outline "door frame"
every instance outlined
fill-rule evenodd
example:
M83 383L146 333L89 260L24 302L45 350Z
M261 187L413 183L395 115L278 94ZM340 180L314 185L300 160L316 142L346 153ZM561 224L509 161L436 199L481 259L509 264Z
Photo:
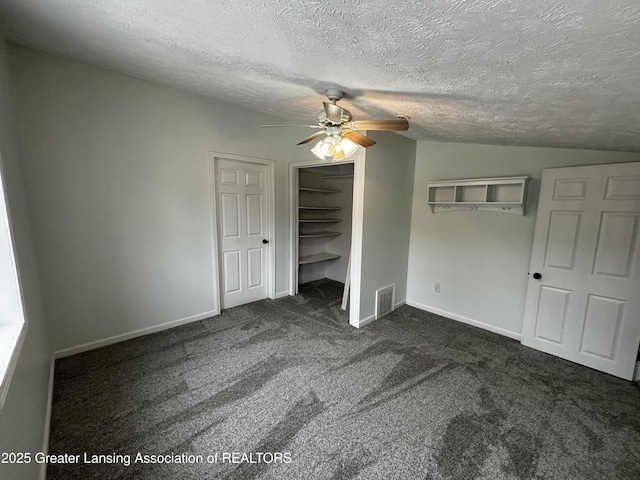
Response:
M222 285L223 285L222 272L219 267L220 263L219 218L217 200L216 166L218 158L237 162L261 165L267 167L267 196L269 217L267 234L269 241L267 248L267 270L266 275L268 298L275 299L276 295L275 290L276 286L275 277L275 247L276 241L275 230L275 160L218 152L209 152L210 202L211 207L210 218L214 289L214 299L217 313L221 312L221 307Z
M359 329L360 322L361 273L362 259L364 203L365 169L365 155L360 148L355 154L345 160L329 162L321 160L312 160L289 163L290 223L290 253L289 257L290 271L289 295L295 295L298 290L298 195L299 177L299 168L317 167L353 163L354 169L352 211L351 248L349 324Z

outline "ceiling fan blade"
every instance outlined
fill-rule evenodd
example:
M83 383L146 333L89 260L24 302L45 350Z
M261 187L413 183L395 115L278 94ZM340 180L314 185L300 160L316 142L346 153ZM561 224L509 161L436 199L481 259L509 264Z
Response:
M277 127L297 127L316 128L324 128L324 126L316 125L292 125L288 124L290 125L261 125L262 128Z
M355 129L360 130L383 130L400 131L404 131L408 130L409 126L409 122L405 119L398 119L396 120L370 120L356 121L351 124Z
M354 130L345 129L342 131L342 135L347 138L361 146L366 148L374 145L376 142L372 139Z
M296 145L300 145L305 144L324 134L326 133L324 131L320 131L313 134L303 140Z
M327 119L332 123L337 124L343 123L342 122L343 109L333 103L323 102Z

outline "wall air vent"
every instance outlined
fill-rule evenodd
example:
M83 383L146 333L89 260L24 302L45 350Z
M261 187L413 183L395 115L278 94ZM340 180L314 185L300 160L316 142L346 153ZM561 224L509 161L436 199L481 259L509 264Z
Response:
M375 318L378 319L391 312L394 310L395 300L395 283L386 287L376 290L376 299Z

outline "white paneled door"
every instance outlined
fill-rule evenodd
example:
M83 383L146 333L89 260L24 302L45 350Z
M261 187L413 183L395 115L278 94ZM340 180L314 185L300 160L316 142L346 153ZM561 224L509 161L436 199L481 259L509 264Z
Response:
M640 163L628 163L552 169L544 170L536 223L522 337L522 344L628 380L632 380L640 336Z
M268 294L267 276L268 260L268 246L269 204L267 180L267 167L263 165L224 159L216 159L216 196L220 257L219 261L221 277L222 308L228 308L266 298Z

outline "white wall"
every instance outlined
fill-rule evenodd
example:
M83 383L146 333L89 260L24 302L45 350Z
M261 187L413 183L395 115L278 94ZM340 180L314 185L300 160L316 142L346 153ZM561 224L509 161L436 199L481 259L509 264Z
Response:
M216 310L211 233L210 151L275 160L276 164L276 294L289 291L289 162L315 160L308 147L294 144L308 132L291 129L260 129L260 125L283 121L214 100L117 74L95 67L13 45L9 49L10 76L15 93L17 134L23 165L43 299L54 351L68 350L184 319L198 318ZM404 299L415 142L394 134L373 132L379 142L367 155L365 189L362 306L361 318L373 314L374 290L390 283L398 283L398 299ZM388 241L398 246L391 255L381 256Z
M51 356L40 297L27 205L17 147L15 143L6 60L6 46L0 36L0 148L3 173L17 261L17 266L21 284L24 311L28 324L27 336L21 350L5 402L0 414L0 452L42 452L45 429ZM0 477L4 480L38 479L39 464L17 465L0 463Z
M372 132L366 134L378 142L375 146L368 148L366 152L363 239L363 254L361 278L362 283L360 309L360 319L367 319L375 314L375 290L396 283L396 303L404 301L406 297L406 285L414 167L416 152L416 142L391 132Z
M290 129L261 129L259 124L283 121L226 104L13 45L9 50L10 70L16 94L18 135L35 234L35 244L44 300L55 351L202 314L216 309L213 292L217 285L212 269L210 178L208 152L214 151L276 160L276 292L288 291L289 216L288 211L288 162L315 158L306 147L296 147L297 131Z
M214 292L217 286L212 267L209 151L273 159L276 163L276 292L288 291L289 256L288 162L315 159L308 148L295 146L296 132L290 129L260 129L259 124L282 121L224 103L12 45L9 49L9 64L16 108L16 125L43 298L55 351L214 311ZM368 132L379 143L366 151L361 308L360 320L374 315L374 290L396 282L398 302L406 298L416 304L467 317L516 335L520 332L539 178L544 167L638 160L638 154L473 145L425 142L416 142L389 132ZM433 215L425 204L425 185L429 180L518 174L533 175L528 215L520 217L487 212L452 212ZM442 294L433 294L432 288L435 281L442 283Z
M407 300L412 305L475 321L486 328L518 338L521 332L536 210L541 176L543 168L619 162L640 161L640 153L630 153L480 145L427 142L422 141L417 144L408 275ZM426 184L433 180L509 176L526 175L531 176L526 217L481 211L458 211L433 214L426 203ZM441 293L434 293L433 288L435 282L441 283Z

